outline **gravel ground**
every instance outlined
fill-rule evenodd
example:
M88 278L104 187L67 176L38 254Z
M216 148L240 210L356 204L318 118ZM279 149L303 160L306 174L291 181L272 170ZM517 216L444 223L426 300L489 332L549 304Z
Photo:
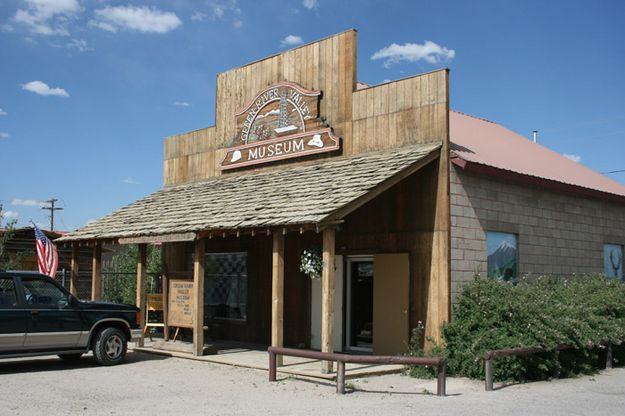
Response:
M129 352L127 364L111 367L99 367L89 354L71 365L53 357L12 360L0 360L0 415L197 415L348 415L401 415L405 414L454 415L502 414L517 415L597 415L622 414L625 407L625 368L609 370L596 375L572 379L505 386L493 392L484 392L483 383L459 378L449 378L447 384L448 397L435 397L435 381L416 380L398 374L348 381L353 391L343 396L335 394L334 384L314 382L280 376L278 383L268 383L266 372L133 352Z

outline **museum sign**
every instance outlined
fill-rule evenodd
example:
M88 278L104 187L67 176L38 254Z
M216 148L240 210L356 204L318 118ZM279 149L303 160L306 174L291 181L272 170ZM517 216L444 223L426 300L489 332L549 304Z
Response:
M251 102L235 115L237 130L234 146L229 148L221 164L223 170L322 153L340 150L340 139L333 134L332 129L319 118L319 100L322 92L307 90L294 83L282 82L268 87L257 94Z

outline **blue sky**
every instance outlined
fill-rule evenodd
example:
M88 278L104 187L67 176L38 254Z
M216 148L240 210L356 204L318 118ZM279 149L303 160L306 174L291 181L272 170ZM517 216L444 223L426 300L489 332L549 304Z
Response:
M0 9L0 200L5 210L23 226L31 220L45 226L48 212L40 209L40 201L56 196L64 210L58 214L57 229L72 229L107 214L162 187L163 137L214 124L216 74L265 56L351 28L359 29L358 80L375 84L443 67L451 69L451 104L454 109L495 121L529 138L533 129L540 130L539 142L600 172L624 170L625 108L625 2L600 0L588 1L352 1L308 0L278 1L206 0L135 1L97 0L1 0ZM609 176L625 184L625 172Z

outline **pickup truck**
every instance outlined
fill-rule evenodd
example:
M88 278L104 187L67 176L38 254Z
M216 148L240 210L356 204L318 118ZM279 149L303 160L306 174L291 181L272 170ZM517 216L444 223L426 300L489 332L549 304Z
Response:
M121 363L126 355L128 342L138 340L141 334L138 308L132 305L124 305L105 302L95 302L79 300L56 281L42 274L32 272L0 271L0 358L35 356L55 354L66 360L77 360L83 354L91 350L97 362L102 365L113 365Z

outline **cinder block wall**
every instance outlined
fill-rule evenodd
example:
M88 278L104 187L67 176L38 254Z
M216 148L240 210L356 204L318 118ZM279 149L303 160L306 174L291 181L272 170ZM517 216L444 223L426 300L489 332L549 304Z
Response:
M518 234L518 245L519 277L528 274L541 274L564 275L603 272L603 244L608 243L625 244L625 204L610 202L529 186L510 183L499 179L465 172L452 164L450 175L451 211L451 279L452 302L456 299L463 283L471 281L477 271L485 275L487 266L486 231L498 231Z

